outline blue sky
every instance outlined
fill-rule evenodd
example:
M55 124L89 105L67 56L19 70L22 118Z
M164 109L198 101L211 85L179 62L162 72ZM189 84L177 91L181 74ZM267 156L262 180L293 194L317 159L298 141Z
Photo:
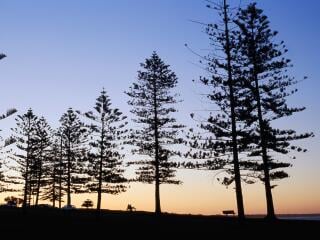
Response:
M0 62L1 82L1 111L14 105L22 114L31 106L35 113L46 117L53 126L58 126L58 119L69 106L84 111L91 109L100 90L104 87L112 98L112 102L124 112L128 114L127 97L123 93L136 78L140 63L155 50L171 66L179 78L178 90L185 102L179 105L180 112L178 116L185 124L193 124L189 120L189 113L202 108L202 103L199 96L200 88L191 81L204 73L196 65L199 59L184 47L185 42L199 53L207 53L202 49L207 49L209 45L208 37L203 33L202 26L189 21L196 20L204 22L213 21L217 18L216 14L205 7L206 2L199 0L104 0L46 0L31 0L27 1L11 0L2 0L0 4L1 28L0 51L9 56ZM316 0L301 1L295 0L287 0L275 1L261 0L257 3L269 17L273 28L279 31L279 39L284 40L288 46L289 55L295 66L291 72L298 78L308 75L309 79L299 85L299 93L290 99L290 103L306 106L308 110L278 124L314 132L319 135L320 110L319 105L320 52L319 48L320 28L320 2ZM318 136L304 143L311 151L305 156L300 156L303 160L297 162L292 174L302 181L307 174L315 174L320 165L317 158L320 154ZM5 131L15 123L12 118L3 121L1 128ZM319 177L309 180L319 182ZM250 1L242 1L243 4Z
M1 23L0 50L8 55L8 59L2 60L0 68L6 91L1 96L1 101L7 103L3 108L13 104L22 110L30 106L51 118L69 106L79 107L90 106L90 100L95 97L100 88L104 86L113 98L115 103L125 104L123 92L134 79L140 63L155 50L170 64L180 78L180 85L183 90L182 94L189 96L188 88L197 88L190 82L203 72L191 63L197 63L198 59L183 46L186 42L194 49L200 52L208 47L208 39L202 32L201 25L194 24L188 20L208 21L216 19L215 13L205 8L205 1L197 0L182 1L178 0L140 0L104 1L100 0L90 1L62 0L48 1L25 1L5 0L0 2ZM306 105L313 104L318 86L319 71L315 66L319 59L317 45L320 29L316 27L320 20L317 11L320 4L317 0L308 0L308 5L298 1L263 1L258 2L268 15L274 28L280 31L280 38L285 40L295 67L293 71L297 77L307 75L311 78L300 86Z

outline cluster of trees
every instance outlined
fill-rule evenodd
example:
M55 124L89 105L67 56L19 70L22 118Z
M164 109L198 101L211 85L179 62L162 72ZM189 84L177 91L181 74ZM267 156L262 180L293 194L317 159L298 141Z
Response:
M293 86L299 82L287 72L292 65L290 60L286 58L287 49L283 41L278 42L276 37L278 32L271 29L267 16L257 7L256 3L252 3L242 9L232 8L225 0L220 4L211 2L207 7L218 12L221 21L211 24L207 24L206 29L213 50L209 55L201 57L201 62L207 71L207 76L200 78L200 82L210 89L207 95L208 99L218 107L218 111L209 115L199 126L207 134L196 134L192 131L189 135L189 143L192 149L188 154L194 158L204 160L200 165L191 163L187 166L203 169L215 170L224 169L227 176L220 179L223 184L228 185L235 182L236 195L239 219L245 218L241 182L254 183L257 179L264 182L267 207L267 217L271 219L275 218L272 194L272 188L277 185L271 185L272 181L279 180L289 176L283 169L291 166L290 163L282 162L281 154L287 155L294 151L305 152L301 147L295 145L296 140L312 137L313 133L298 134L293 129L278 129L273 122L279 119L290 116L295 113L303 111L305 107L289 107L286 99L298 90Z
M171 114L177 110L172 106L177 102L176 95L169 92L177 85L177 77L161 59L157 54L153 53L151 57L141 64L142 69L138 74L138 82L134 83L126 94L130 97L129 105L133 105L132 112L137 117L133 120L141 126L134 129L128 129L126 118L119 109L113 107L110 100L104 88L98 97L92 111L85 112L77 111L70 108L60 117L60 127L52 129L44 117L36 116L31 108L24 114L16 116L16 127L12 129L16 150L11 158L15 162L10 168L10 172L7 176L11 184L23 189L23 207L38 206L40 200L51 201L53 206L61 207L65 197L67 206L72 206L72 193L97 193L97 210L101 210L102 193L117 194L126 191L129 181L135 181L149 183L155 183L156 213L161 213L160 200L160 183L178 184L181 182L174 179L176 163L170 161L170 157L180 153L168 149L167 146L183 143L178 130L182 127ZM135 146L131 153L143 156L142 160L127 163L129 165L138 164L137 177L132 179L125 179L124 174L124 146L129 144Z
M17 150L13 157L16 164L10 169L16 171L20 174L11 177L13 184L23 185L23 206L38 205L39 200L48 200L52 202L54 207L57 202L61 209L61 203L66 194L67 205L71 205L71 193L96 192L98 196L97 207L100 211L101 205L101 194L104 192L114 194L120 193L125 190L125 184L126 180L123 176L122 161L123 156L120 152L120 148L122 137L126 131L121 129L126 125L125 118L119 110L111 106L110 100L103 89L97 100L94 109L95 113L91 111L84 113L77 112L70 108L60 117L60 128L53 130L49 125L44 117L37 117L30 108L25 114L16 116L16 127L12 129L14 133L13 138L15 139ZM86 124L79 118L83 116L91 122Z
M128 103L134 116L135 129L128 129L126 118L120 110L113 107L105 89L101 92L92 111L84 112L76 111L71 108L61 116L59 129L52 129L44 117L37 117L30 108L25 114L17 116L13 137L17 150L13 157L16 164L10 169L19 173L8 177L12 184L23 186L23 207L38 205L39 200L48 200L61 208L61 203L66 195L68 205L72 204L71 194L88 192L97 194L97 210L101 209L102 193L117 194L125 191L130 181L136 181L155 184L155 213L161 214L160 195L160 184L181 184L175 177L176 169L224 170L225 176L219 179L225 185L235 184L238 215L241 220L245 217L241 183L253 183L260 179L265 185L268 218L275 218L272 195L273 181L289 177L283 169L292 165L281 161L280 154L287 155L294 151L302 152L307 151L291 143L301 139L312 137L312 133L299 134L290 129L279 129L274 126L274 121L304 110L303 107L288 107L286 98L298 91L293 86L298 82L287 73L292 64L285 56L287 50L283 42L276 43L277 32L271 30L268 19L255 4L250 4L242 9L232 9L225 0L221 4L213 3L207 7L217 10L221 18L220 22L206 25L206 30L213 48L210 54L201 58L207 72L206 77L200 77L200 81L208 90L207 98L219 109L200 121L198 129L191 129L184 135L184 126L178 122L174 115L180 96L173 91L178 82L177 76L163 60L154 52L141 66L137 79L126 93L130 98ZM124 174L124 148L127 144L133 146L132 153L142 157L136 161L129 161L127 165L137 165L135 179L125 179ZM189 150L183 153L177 150L176 145L186 145ZM191 117L197 121L197 116L192 113ZM182 160L177 162L177 155ZM2 173L1 180L5 178Z

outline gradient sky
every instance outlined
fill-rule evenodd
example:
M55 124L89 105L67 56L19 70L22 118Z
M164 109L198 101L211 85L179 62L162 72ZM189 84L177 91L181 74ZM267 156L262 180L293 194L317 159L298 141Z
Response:
M202 90L191 81L198 78L204 72L196 65L199 59L184 47L185 42L197 52L205 54L209 44L208 38L203 32L202 26L189 20L196 20L204 22L215 21L217 15L205 7L205 1L197 0L67 0L31 0L27 1L11 0L1 0L0 5L0 31L0 51L9 56L0 62L1 82L1 112L14 105L22 114L31 106L37 115L44 115L53 126L57 127L60 116L69 106L84 111L91 109L100 90L105 87L115 106L128 115L127 96L123 93L136 78L140 63L155 50L171 66L179 78L178 90L184 102L180 104L178 118L186 125L193 124L189 118L189 113L206 108L199 94ZM278 213L305 213L320 212L320 162L319 131L320 113L319 109L320 69L318 65L320 61L319 39L320 35L320 16L318 12L320 8L320 2L316 0L301 1L295 0L284 0L278 1L260 0L258 6L263 8L270 19L272 27L280 32L279 39L284 40L289 50L289 55L295 66L291 73L299 79L306 75L310 78L299 85L299 92L290 99L290 103L307 107L306 111L283 121L279 121L277 125L302 130L313 131L317 137L301 143L309 149L308 154L300 155L293 161L294 167L289 170L290 178L282 181L274 191L275 206ZM227 189L214 180L214 172L179 171L178 176L185 184L178 186L165 186L161 187L162 211L185 213L216 214L225 209L236 209L234 192L232 186ZM127 192L119 196L103 196L103 206L112 209L124 209L128 203L132 203L139 210L154 210L153 185L133 184ZM265 213L265 204L263 187L260 183L244 187L246 213ZM13 118L0 122L4 135L8 133L8 129L14 125ZM80 204L87 195L75 198L75 203ZM94 200L96 196L88 196Z

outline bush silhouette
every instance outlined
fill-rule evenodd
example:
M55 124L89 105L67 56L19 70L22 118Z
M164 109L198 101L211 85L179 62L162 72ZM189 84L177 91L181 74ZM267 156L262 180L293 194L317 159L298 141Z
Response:
M88 209L88 208L92 208L93 207L93 203L92 200L88 199L84 201L82 205L82 207L84 207Z

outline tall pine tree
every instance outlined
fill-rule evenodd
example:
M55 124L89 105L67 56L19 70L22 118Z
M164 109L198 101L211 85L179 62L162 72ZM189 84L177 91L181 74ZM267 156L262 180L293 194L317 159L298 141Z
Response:
M51 141L52 143L50 148L46 157L47 157L44 168L45 173L44 182L44 189L43 193L41 197L42 200L46 200L52 202L52 206L54 207L56 206L56 202L60 203L59 206L61 209L61 202L64 191L60 191L60 187L59 183L62 182L60 178L62 178L62 174L60 174L60 166L61 162L60 153L61 150L60 145L60 138L56 135L58 134L54 134L52 137Z
M160 184L168 183L171 184L179 184L180 182L174 179L175 174L173 168L175 164L168 160L179 152L170 149L170 146L181 143L182 139L179 136L179 131L183 126L177 123L176 119L171 115L177 111L174 105L177 103L178 94L172 93L177 84L177 78L174 72L170 70L169 65L166 65L154 51L151 57L141 64L142 70L138 72L138 82L134 83L127 93L131 99L128 103L134 108L130 111L137 117L133 120L142 127L133 131L130 142L139 148L132 151L150 158L129 163L140 165L136 172L138 176L136 180L145 183L155 183L155 214L161 214L160 195Z
M126 118L119 109L111 107L111 102L104 89L96 100L96 103L94 108L94 112L90 111L82 115L92 121L90 127L92 131L92 136L90 144L92 151L89 157L89 161L90 161L87 173L92 178L88 185L90 192L97 192L97 210L101 210L102 193L114 194L118 194L125 191L126 187L124 184L126 180L123 175L124 170L122 167L122 160L124 156L121 152L121 144L124 138L123 138L126 131L124 128L128 122L123 122Z
M292 66L291 61L285 57L287 50L283 42L276 42L277 32L271 30L267 16L264 15L262 10L257 8L255 3L247 5L248 7L240 11L235 22L239 28L238 37L238 43L241 53L241 62L242 72L245 76L241 84L245 88L249 90L248 97L254 100L254 111L250 112L249 122L254 123L255 130L251 138L256 147L249 156L262 156L263 164L255 169L264 172L258 176L264 181L267 205L267 217L271 219L275 219L275 215L270 181L287 177L287 174L283 171L277 169L290 166L290 164L279 162L279 154L288 154L293 150L302 151L306 150L292 144L291 142L301 139L307 138L313 135L312 133L299 134L295 131L290 129L288 130L277 129L272 126L272 121L285 117L291 116L294 113L303 111L305 107L292 108L287 105L287 98L298 90L292 87L298 82L288 74L288 69ZM271 175L270 170L276 170Z
M30 203L32 191L32 186L31 182L35 173L33 166L35 165L36 153L35 153L37 141L36 140L36 132L38 117L34 115L34 114L31 108L26 113L22 115L18 115L16 119L16 128L12 129L15 135L16 144L18 151L15 155L15 159L18 165L18 170L21 174L23 179L24 190L23 195L23 208L25 209Z
M39 205L38 204L40 198L41 188L45 183L45 176L47 172L46 169L48 160L49 162L50 156L50 151L52 134L52 130L51 128L44 117L41 117L36 123L36 128L35 135L36 141L35 152L36 150L35 156L36 154L35 168L37 176L35 193L36 195L35 205Z
M72 108L69 108L66 113L63 114L60 120L61 126L59 130L62 139L63 151L63 155L62 164L64 176L66 181L67 205L71 205L71 192L79 192L84 186L86 179L83 175L84 160L84 152L85 148L84 144L87 140L86 138L88 134L87 129Z
M201 57L200 63L204 65L208 76L200 77L200 83L207 87L209 91L205 94L216 109L209 113L208 117L201 117L199 126L205 133L196 133L193 128L187 136L191 150L185 155L194 159L207 160L199 164L190 162L183 165L188 168L196 168L212 170L224 170L225 176L221 181L224 185L229 185L235 182L235 186L238 214L239 219L245 219L241 180L251 183L251 180L247 180L247 173L240 172L248 162L240 161L240 154L250 151L249 140L248 138L250 130L246 124L247 112L250 112L250 105L244 104L249 101L239 82L243 76L241 68L239 64L239 51L237 43L237 37L233 20L236 14L228 4L225 0L221 4L215 3L206 6L217 11L221 20L213 24L207 24L206 31L209 37L212 50L207 56ZM192 113L191 117L198 121L198 117Z

